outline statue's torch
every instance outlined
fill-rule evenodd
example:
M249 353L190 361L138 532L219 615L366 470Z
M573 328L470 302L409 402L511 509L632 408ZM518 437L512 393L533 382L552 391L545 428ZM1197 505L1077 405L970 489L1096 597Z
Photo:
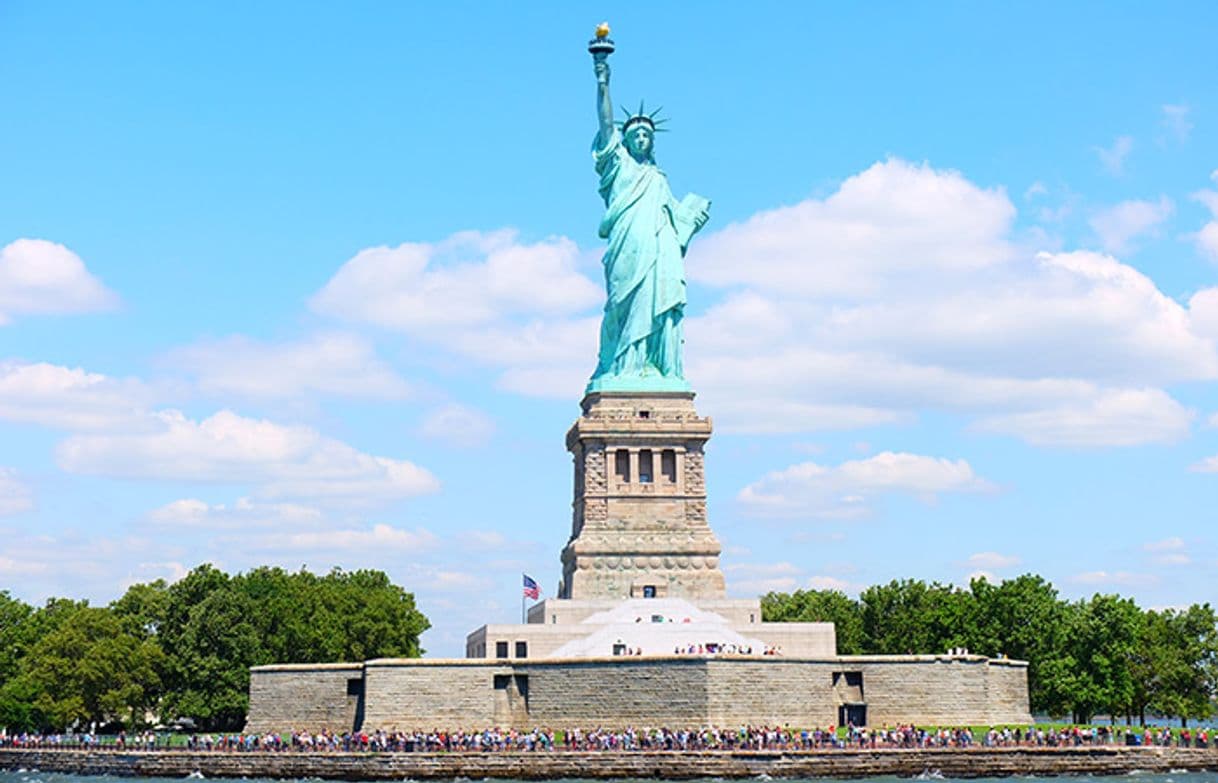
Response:
M609 54L615 52L615 46L613 41L609 37L610 28L607 22L602 22L596 27L595 36L588 44L588 50L592 55L595 62L602 62L606 60Z

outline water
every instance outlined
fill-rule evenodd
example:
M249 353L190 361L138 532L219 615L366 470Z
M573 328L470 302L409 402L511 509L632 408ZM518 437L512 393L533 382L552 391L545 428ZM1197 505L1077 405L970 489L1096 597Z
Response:
M1022 776L1011 778L970 778L968 783L1064 783L1124 783L1125 778L1136 778L1136 783L1218 783L1218 772L1174 772L1166 774L1132 773L1128 775L1104 777L1088 776L1056 777ZM126 778L108 775L88 776L30 771L0 772L0 783L130 783L134 780L150 783L182 783L186 778ZM249 778L231 779L210 777L206 779L218 783L283 783L264 778ZM852 783L907 783L907 779L888 777L861 778ZM580 779L562 779L552 783L601 783L605 782ZM315 778L298 779L297 783L321 783ZM929 775L921 779L950 780L955 779ZM498 780L493 783L525 783L525 781ZM824 779L803 779L823 783ZM630 779L623 779L620 783L631 783ZM799 779L789 779L794 783L799 783ZM717 779L713 783L726 783ZM702 783L712 783L710 778Z

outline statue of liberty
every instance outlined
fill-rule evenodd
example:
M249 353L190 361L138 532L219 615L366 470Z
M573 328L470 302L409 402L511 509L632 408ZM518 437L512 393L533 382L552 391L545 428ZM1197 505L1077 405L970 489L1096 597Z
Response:
M603 257L607 294L601 329L598 365L586 391L690 391L683 370L683 313L686 299L683 258L691 238L708 220L709 201L692 193L679 203L674 199L663 171L656 166L653 141L658 130L657 110L647 114L642 105L619 126L615 123L609 89L608 54L614 51L607 24L601 24L590 46L597 80L598 132L593 144L593 159L600 178L599 191L607 207L598 232L609 244Z

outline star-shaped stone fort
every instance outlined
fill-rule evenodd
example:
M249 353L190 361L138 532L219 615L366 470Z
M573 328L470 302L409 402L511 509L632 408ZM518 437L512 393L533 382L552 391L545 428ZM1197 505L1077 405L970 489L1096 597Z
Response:
M562 553L563 575L559 596L531 606L526 624L482 626L467 637L465 659L386 659L322 665L271 665L252 669L248 731L397 729L406 730L509 728L525 731L539 726L684 726L787 725L800 728L839 725L996 725L1029 723L1026 662L939 651L900 656L837 656L833 624L762 622L759 600L727 599L718 542L707 521L703 450L711 434L711 421L695 413L692 393L591 393L583 400L583 412L566 437L574 461L575 485L572 535Z

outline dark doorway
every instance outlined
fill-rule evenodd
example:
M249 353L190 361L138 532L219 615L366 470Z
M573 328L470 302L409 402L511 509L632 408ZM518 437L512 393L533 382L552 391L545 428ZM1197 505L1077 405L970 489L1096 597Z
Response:
M844 704L839 707L839 726L849 726L862 727L867 725L866 718L866 704Z

